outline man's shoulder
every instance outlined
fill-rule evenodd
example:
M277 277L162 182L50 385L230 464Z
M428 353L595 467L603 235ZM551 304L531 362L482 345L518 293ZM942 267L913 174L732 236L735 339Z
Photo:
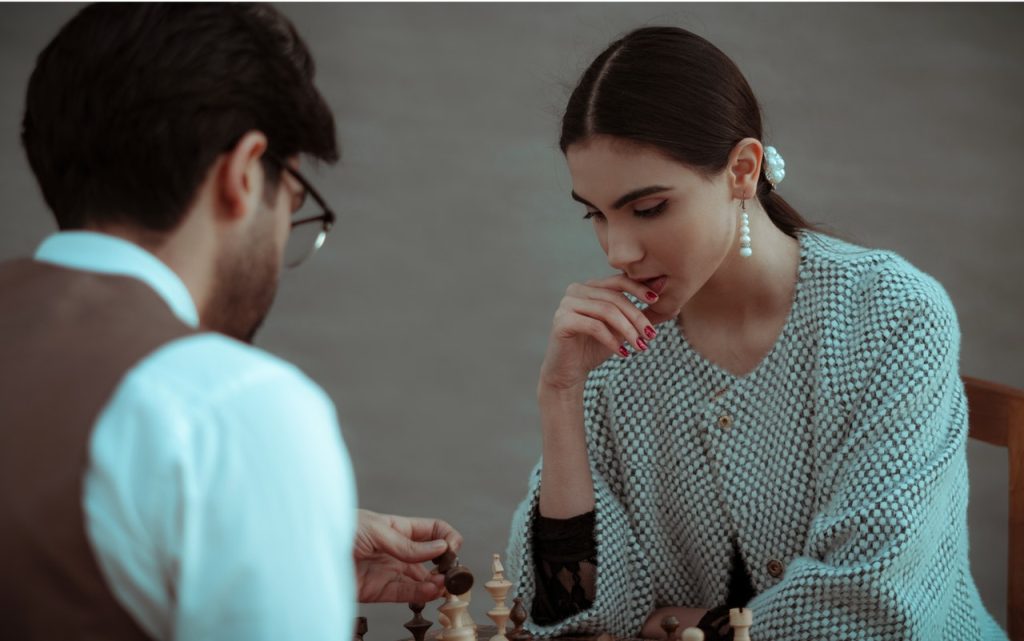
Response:
M194 415L204 412L221 413L234 406L260 407L266 410L286 411L290 407L300 407L305 413L312 410L333 415L333 405L325 392L296 366L264 350L216 333L201 333L174 340L149 355L128 372L117 394L133 396L146 405L165 405L168 411L179 411Z

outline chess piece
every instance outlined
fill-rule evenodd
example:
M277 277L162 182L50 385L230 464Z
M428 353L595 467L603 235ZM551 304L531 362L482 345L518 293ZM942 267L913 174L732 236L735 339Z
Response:
M433 560L437 567L438 572L445 576L445 587L448 592L457 595L463 595L467 593L471 590L474 581L473 576L469 569L459 564L455 552L449 548L447 551Z
M359 616L357 619L355 630L354 641L362 641L365 634L368 630L368 626L366 617Z
M490 641L510 641L505 635L507 622L511 612L505 602L506 596L512 585L504 576L504 571L499 554L494 554L492 562L492 579L485 584L485 588L495 602L496 606L486 613L494 621L497 631Z
M448 599L440 608L441 613L445 615L449 622L449 627L444 632L444 641L476 641L476 637L475 632L472 626L465 623L465 611L468 606L466 602L459 599L457 595L453 594L449 591Z
M666 633L665 640L668 641L675 641L675 633L680 624L678 620L675 616L667 616L662 619L660 626Z
M749 634L749 629L752 624L752 611L747 608L732 608L729 612L730 625L733 631L733 641L751 641Z
M459 565L459 559L451 548L433 560L437 565L437 571L444 575L444 590L449 598L438 609L437 620L443 628L437 636L438 641L461 641L465 635L463 631L454 636L449 636L450 632L461 628L468 627L472 640L476 638L476 625L469 616L468 608L470 603L459 596L466 596L473 587L473 573L464 565ZM459 618L452 618L453 614Z
M462 619L462 624L472 627L475 633L478 627L471 615L470 609L472 598L472 591L467 591L467 592L457 595L459 600L463 601L468 605L462 613L463 621Z
M681 640L684 641L705 641L705 636L703 631L695 627L690 627L683 630Z
M529 641L533 638L529 632L523 629L523 625L528 617L528 613L523 603L522 598L517 596L513 601L513 607L510 613L510 619L514 625L513 631L508 637L510 641Z
M425 619L421 614L425 606L420 603L410 603L409 608L415 614L413 619L403 625L413 636L413 641L424 641L425 636L432 624L429 620Z

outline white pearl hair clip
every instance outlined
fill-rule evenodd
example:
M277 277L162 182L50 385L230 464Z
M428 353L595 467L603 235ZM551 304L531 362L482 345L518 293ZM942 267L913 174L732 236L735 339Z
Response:
M774 189L783 180L786 174L785 169L785 161L776 148L772 146L766 146L764 149L765 175L768 180Z

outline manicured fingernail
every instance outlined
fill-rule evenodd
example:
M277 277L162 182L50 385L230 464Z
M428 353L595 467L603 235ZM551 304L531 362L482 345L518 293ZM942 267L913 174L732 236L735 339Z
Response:
M653 301L657 300L658 296L659 295L652 291L647 291L645 295L645 296L649 301Z
M647 350L648 346L647 342L642 338L637 338L636 341L637 346L642 350Z
M647 326L644 330L645 335L649 338L652 339L656 336L656 332L652 326Z
M621 356L623 357L627 357L629 356L629 352L628 351L624 346L620 346L619 350L618 350Z

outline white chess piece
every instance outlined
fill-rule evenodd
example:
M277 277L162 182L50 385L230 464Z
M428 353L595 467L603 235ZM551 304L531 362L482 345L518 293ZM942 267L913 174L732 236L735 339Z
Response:
M458 596L449 594L448 598L439 610L449 621L449 625L444 632L444 641L476 641L476 635L472 624L465 624L466 617L465 612L469 604L459 598Z
M695 627L691 627L683 630L681 638L681 641L705 641L705 636L702 630Z
M506 627L510 612L505 601L507 595L512 585L504 576L499 554L494 554L492 562L492 579L485 584L485 588L497 605L486 613L496 624L497 632L489 641L508 641L506 635Z
M730 625L733 629L733 641L751 641L749 634L749 629L752 624L752 611L747 608L733 608L729 610Z

